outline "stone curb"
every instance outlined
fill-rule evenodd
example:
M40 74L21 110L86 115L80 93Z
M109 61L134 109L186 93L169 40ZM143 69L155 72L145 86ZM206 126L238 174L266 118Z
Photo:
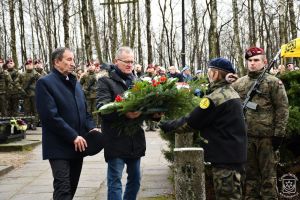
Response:
M0 176L2 176L8 173L9 172L14 169L14 167L10 165L11 166L5 165L1 165L0 163Z
M29 151L33 149L36 146L42 143L41 142L40 140L22 140L24 141L20 141L3 144L0 144L0 152L18 151Z

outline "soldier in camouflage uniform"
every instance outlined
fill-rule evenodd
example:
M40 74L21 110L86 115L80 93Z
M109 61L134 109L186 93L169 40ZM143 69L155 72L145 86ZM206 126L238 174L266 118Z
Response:
M188 115L179 119L160 123L159 125L163 131L167 132L175 130L176 132L181 133L191 128L201 132L201 136L208 140L208 143L203 144L204 152L204 158L206 162L211 162L212 166L213 181L216 199L219 200L241 200L242 196L241 175L244 171L244 166L247 159L247 142L246 127L244 119L241 101L238 93L225 80L226 75L235 71L229 60L222 58L214 58L209 63L208 75L210 83L208 95L201 99L199 106Z
M7 91L7 97L8 107L7 112L8 110L8 116L16 116L18 115L19 103L20 97L22 94L22 89L20 83L20 77L21 73L15 67L15 65L12 59L8 59L5 64L5 67L9 73L12 79L12 87L10 87Z
M47 75L47 73L44 69L42 61L39 59L38 59L34 61L34 67L35 71L39 73L41 76L42 77L46 75Z
M3 68L4 61L0 58L0 116L3 117L7 116L7 94L6 94L8 89L11 89L12 85L12 80L9 73L5 70Z
M34 119L30 120L29 124L29 128L33 130L36 130L36 126L38 122L38 116L35 105L35 88L37 80L42 76L39 73L35 71L32 60L31 59L25 62L25 71L20 77L20 83L24 92L22 93L26 94L23 96L24 104L23 103L24 109L24 114L27 116L34 116Z
M97 86L96 88L97 79L95 71L95 65L92 63L88 63L87 65L88 69L86 73L84 74L80 80L80 84L82 85L86 98L87 102L88 112L91 113L96 110L96 92Z
M278 199L276 180L276 165L278 161L278 155L275 153L278 149L282 140L285 135L285 129L288 118L288 101L285 89L283 83L277 78L267 73L259 88L260 93L255 95L252 100L253 102L258 104L257 110L247 109L245 115L248 131L248 158L246 170L245 195L245 199L250 200L261 200ZM233 85L233 86L243 100L245 98L247 93L254 82L262 72L264 67L267 63L266 57L263 49L254 47L247 50L245 56L248 67L248 75L245 76L238 79Z

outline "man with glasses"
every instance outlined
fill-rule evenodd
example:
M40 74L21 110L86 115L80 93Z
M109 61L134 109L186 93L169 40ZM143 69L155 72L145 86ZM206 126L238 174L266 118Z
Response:
M288 100L284 86L281 80L270 74L266 74L259 88L260 92L253 97L252 101L258 105L256 110L248 108L245 113L246 123L247 123L248 145L245 190L245 199L249 200L268 199L278 199L276 183L276 166L278 162L276 151L277 153L285 133L285 129L288 118ZM240 78L235 82L233 84L234 89L238 92L242 99L245 99L247 94L254 82L263 71L267 63L266 55L262 48L253 47L246 50L245 57L248 68L248 74L245 76Z
M130 133L124 129L117 129L115 122L124 122L124 126L141 116L141 112L128 112L124 115L120 115L116 112L108 114L102 115L102 120L101 125L102 131L109 140L104 148L104 153L105 159L108 164L107 175L107 181L108 189L107 198L110 200L117 200L128 199L132 200L136 199L140 186L141 175L140 166L141 157L145 155L146 145L144 131L140 125L136 128L134 133ZM122 95L125 91L132 87L135 78L132 73L134 65L134 54L131 48L127 47L120 47L117 51L115 56L114 65L110 65L110 69L108 69L108 75L100 78L97 83L98 87L97 94L97 108L99 108L105 104L113 102L118 95ZM126 171L128 175L124 195L122 195L122 185L121 180L123 171L125 165L128 167ZM130 136L129 134L134 134Z

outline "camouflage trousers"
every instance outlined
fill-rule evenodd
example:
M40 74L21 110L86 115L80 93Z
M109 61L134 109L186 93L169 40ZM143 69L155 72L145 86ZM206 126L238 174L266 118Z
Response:
M272 146L272 142L270 138L260 138L248 137L248 147L246 171L245 190L245 200L277 200L278 198L277 184L276 171L276 166L279 161L278 157L276 157Z
M99 115L95 114L91 114L95 111L96 111L96 98L88 98L86 99L87 103L87 110L91 115L93 119L97 125L98 128L100 124L101 123L101 119Z
M8 116L18 116L19 102L19 98L20 100L19 94L7 94L7 112Z
M0 116L3 117L7 116L7 100L6 95L5 93L1 93L0 96L0 114L1 112Z
M34 125L35 126L37 125L38 121L38 116L35 104L35 96L28 96L30 97L26 97L25 96L23 105L24 109L24 112L25 116L34 116L34 119L30 120L30 123Z
M242 198L241 174L237 171L234 170L217 168L213 167L212 169L213 181L214 188L216 199L217 200L241 200Z

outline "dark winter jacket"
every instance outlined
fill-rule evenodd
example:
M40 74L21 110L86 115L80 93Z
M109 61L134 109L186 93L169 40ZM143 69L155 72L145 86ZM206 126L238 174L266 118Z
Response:
M43 155L43 159L72 159L82 156L77 152L75 151L73 142L78 135L83 136L90 130L95 127L95 125L91 117L87 112L84 94L80 85L76 80L76 78L73 74L68 75L68 79L54 68L51 73L39 79L36 85L36 105L42 124L42 135Z
M132 121L137 119L129 119L123 115L120 116L119 113L114 112L114 113L103 115L101 116L102 120L101 127L103 134L109 139L104 149L104 154L106 160L114 158L139 158L145 155L146 145L144 130L139 126L133 135L129 137L128 132L124 132L123 127L132 122ZM114 101L117 95L122 95L125 91L129 89L134 79L134 75L125 75L120 72L116 66L112 65L109 71L109 76L100 78L97 83L98 90L97 91L97 108L99 108L103 105Z

